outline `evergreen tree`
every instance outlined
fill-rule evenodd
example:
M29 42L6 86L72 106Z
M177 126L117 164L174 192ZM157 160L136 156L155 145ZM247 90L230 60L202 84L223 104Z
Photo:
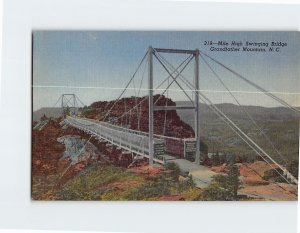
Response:
M48 120L48 118L45 114L39 119L42 121Z
M290 164L288 169L292 175L296 178L298 178L298 163L300 163L296 160L292 160Z
M212 163L215 167L215 165L219 165L220 163L219 152L216 152L216 154L213 154L212 157Z
M237 193L241 183L239 179L240 173L239 169L237 165L230 165L229 170L227 174L228 175L227 180L227 188L229 191L233 196L234 200L237 200L238 196L238 194Z
M220 175L216 175L213 180L211 184L206 188L204 190L200 199L204 200L215 201L229 201L238 200L238 190L240 186L241 182L240 183L239 176L240 174L239 169L237 165L230 165L229 169L227 173L228 174Z

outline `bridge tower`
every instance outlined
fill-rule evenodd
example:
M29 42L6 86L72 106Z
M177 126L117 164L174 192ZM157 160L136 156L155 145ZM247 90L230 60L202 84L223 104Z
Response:
M153 48L150 46L148 50L148 80L149 102L149 165L153 165L154 151L154 111L159 110L165 110L188 109L193 109L195 118L195 138L196 146L195 163L199 165L200 159L200 120L199 97L199 54L199 49L191 50L172 49L160 48ZM176 79L180 76L184 69L180 71L174 70L178 73L174 76L169 69L165 66L157 55L157 53L164 53L187 54L192 55L192 59L195 61L194 74L194 82L192 85L195 92L194 100L192 100L194 106L168 106L154 106L153 99L153 57L155 57L163 67L167 71L169 75L177 84L183 92L187 95L185 90L180 86Z
M67 117L65 116L69 114L75 115L76 113L76 98L75 94L62 94L61 97L61 105L63 117Z

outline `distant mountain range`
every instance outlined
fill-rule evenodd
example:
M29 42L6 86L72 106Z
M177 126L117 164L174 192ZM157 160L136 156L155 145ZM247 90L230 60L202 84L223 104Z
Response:
M249 115L256 121L262 122L267 121L287 121L299 119L299 115L298 115L291 110L283 107L272 107L272 108L257 106L240 106L229 103L224 103L222 104L216 104L217 107L229 117L233 120L241 122L241 121L246 123L250 121L248 115ZM215 113L210 107L209 105L204 104L200 103L200 116L201 122L212 122L218 120L219 118ZM177 110L178 114L185 122L189 124L193 127L194 125L194 113L189 110L185 110L179 109L181 110ZM179 106L190 105L190 102L180 101L176 103Z
M286 108L282 107L272 107L272 108L257 106L239 106L232 104L228 103L216 104L216 106L221 110L229 117L236 120L241 121L248 121L248 117L246 111L251 117L257 121L286 121L299 119L296 113ZM62 112L61 108L49 108L45 107L33 112L33 121L39 121L44 114L48 117L57 117L61 116ZM218 117L214 112L208 105L200 103L200 117L202 122L208 120L210 121L219 119ZM177 111L180 117L186 122L193 126L194 118L193 111L189 110L183 110L181 109ZM190 105L190 102L182 101L178 101L176 106Z

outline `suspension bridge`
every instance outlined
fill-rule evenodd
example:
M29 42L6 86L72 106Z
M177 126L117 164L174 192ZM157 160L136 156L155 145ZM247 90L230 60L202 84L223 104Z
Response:
M300 110L292 106L286 102L242 75L205 53L197 49L191 50L156 48L149 47L129 81L118 97L105 111L103 117L99 120L87 119L78 115L79 109L79 104L84 105L74 94L63 94L57 102L61 101L65 123L85 132L89 134L96 139L108 142L121 149L129 152L136 157L147 158L150 166L154 163L159 163L163 164L170 160L174 160L180 154L179 162L185 164L187 155L191 153L194 154L194 162L192 166L196 171L195 165L205 173L209 173L206 180L208 183L214 174L209 172L209 170L203 166L199 165L201 159L200 154L200 110L199 106L200 102L207 104L212 111L256 154L272 168L289 184L298 184L298 180L286 169L282 161L287 160L274 145L270 139L249 113L243 110L249 120L257 130L259 130L273 149L280 161L276 160L260 146L248 135L239 128L237 124L215 105L199 88L199 59L202 59L212 73L230 95L235 103L240 106L242 106L238 99L225 83L222 79L220 74L215 71L208 61L209 60L229 72L235 77L258 90L260 92L271 98L283 106L300 115ZM194 137L182 138L168 135L164 135L165 131L164 129L161 133L155 132L155 114L157 111L164 112L163 127L165 129L167 112L176 110L178 109L192 110L195 118ZM147 90L148 94L145 98L139 99L135 95L135 103L128 109L125 102L123 115L116 117L112 114L131 84L133 83L138 71L141 69L143 63L144 69L148 71L148 77ZM175 105L169 106L166 101L165 105L156 105L159 101L168 91L173 83L177 87L190 103L188 105L180 106ZM154 87L154 79L156 78L153 71L154 64L153 59L156 59L157 64L166 71L168 75L158 86ZM164 53L182 55L186 57L177 67L173 66L163 55ZM140 129L141 119L141 105L147 104L148 123L147 131ZM192 76L192 81L183 74L183 70L194 61ZM134 130L128 122L132 116L132 114L136 114L137 126ZM154 93L161 89L163 91L155 100ZM144 72L141 83L142 84L144 77ZM160 88L164 85L167 85L162 89ZM138 94L142 86L140 85Z

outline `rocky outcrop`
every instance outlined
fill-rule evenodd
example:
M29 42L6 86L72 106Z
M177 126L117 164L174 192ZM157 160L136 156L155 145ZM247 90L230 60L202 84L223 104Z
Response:
M59 125L54 121L49 121L43 128L42 130L33 130L32 133L32 175L49 175L57 173L60 166L59 163L60 158L62 157L65 149L64 145L58 142L57 138L60 134L59 129Z
M72 161L72 158L66 154L66 148L62 141L58 140L59 138L70 137L70 135L76 135L80 138L84 140L88 140L90 136L72 127L68 127L63 130L60 124L60 119L55 120L51 119L46 125L45 124L41 130L37 129L32 129L32 175L51 175L60 173L65 171L69 166ZM93 153L93 158L97 156ZM95 145L97 148L98 144ZM87 160L83 158L82 160ZM98 160L102 158L98 158Z
M149 122L148 99L147 97L132 97L128 98L123 98L116 102L114 101L101 101L92 103L90 106L94 111L91 111L93 114L86 116L92 118L97 118L97 117L101 119L100 115L102 116L106 114L108 110L111 109L110 113L107 116L105 120L116 120L118 124L126 126L132 129L147 132L149 131ZM176 110L172 110L168 111L161 110L159 111L155 111L154 116L154 130L155 134L163 134L166 136L182 138L187 138L194 137L194 131L191 126L182 121L176 112ZM154 95L154 102L156 106L176 106L176 103L170 99L162 95ZM128 112L128 115L123 113ZM138 107L134 108L137 104ZM111 108L114 105L112 109Z
M127 98L123 98L118 101L100 101L92 103L89 108L82 111L83 116L89 118L108 121L114 124L117 124L135 130L147 132L149 131L149 120L148 97L129 97ZM177 114L176 110L170 110L168 111L160 110L154 112L154 134L163 135L171 137L184 139L185 138L193 138L195 135L192 127L180 119L179 115ZM167 152L178 157L182 157L184 148L183 141L171 139L170 138L165 140ZM170 99L162 95L154 95L154 102L156 106L176 106L176 103Z

